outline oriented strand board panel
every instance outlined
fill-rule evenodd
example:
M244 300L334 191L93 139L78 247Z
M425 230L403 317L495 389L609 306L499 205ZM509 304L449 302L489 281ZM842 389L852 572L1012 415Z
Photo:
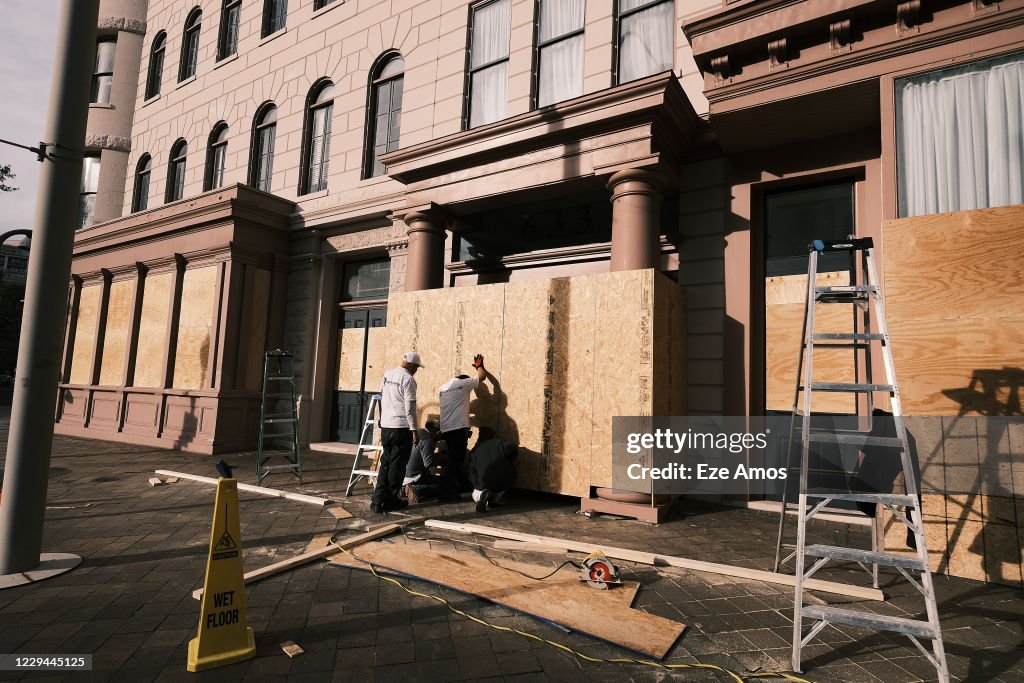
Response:
M389 369L387 353L387 327L372 327L367 330L368 337L366 355L366 391L375 392L379 390L384 372Z
M533 580L511 571L503 571L476 553L434 550L422 542L403 542L399 538L393 543L369 543L354 549L351 553L334 556L333 562L369 571L369 562L380 571L418 578L455 589L623 647L659 659L665 656L685 630L686 625L630 607L631 592L624 589L596 590L580 581L578 570L564 569L545 581ZM550 568L502 558L494 560L500 565L533 576L542 576L550 572Z
M132 313L132 302L135 284L135 280L119 280L111 284L107 310L107 315L99 381L101 386L118 386L122 384L127 354Z
M83 286L80 294L79 305L75 336L75 343L72 355L70 378L70 384L90 384L92 364L95 347L97 322L101 300L102 289L100 285Z
M363 353L366 336L366 328L341 328L338 332L338 375L336 385L336 389L340 391L361 391ZM379 377L376 385L372 385L367 377L367 388L372 387L375 392L379 387Z
M185 270L182 288L173 387L179 389L197 389L205 387L212 332L215 316L217 265Z
M502 354L502 336L505 296L505 287L500 284L454 289L454 303L451 322L453 335L448 378L462 374L472 376L475 372L472 364L475 354L483 354L490 378L476 389L470 399L470 423L475 431L469 445L475 444L481 425L497 430L502 419L501 398L502 391L501 380L504 376Z
M766 406L768 410L791 411L800 349L802 343L807 280L807 275L769 277L765 280L766 378ZM855 360L853 350L819 349L815 353L813 374L815 381L852 382L855 377ZM815 332L852 332L854 321L853 306L846 304L816 305L815 314ZM818 393L814 398L812 409L816 412L855 413L855 397L849 394ZM819 286L849 285L849 274L845 272L818 273L816 281Z
M654 332L653 347L654 367L658 369L658 379L654 383L654 415L686 415L686 361L687 357L686 308L686 291L674 281L661 277L654 277L655 302L661 308L667 308L667 314L654 315Z
M133 385L139 387L161 387L163 383L164 358L166 351L168 318L170 310L174 273L166 272L146 277L139 328L134 378Z

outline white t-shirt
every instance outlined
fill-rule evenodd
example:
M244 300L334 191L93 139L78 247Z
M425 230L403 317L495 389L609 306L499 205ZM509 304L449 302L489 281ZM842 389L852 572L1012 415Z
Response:
M413 376L405 368L397 367L385 373L382 380L381 392L382 396L380 426L388 428L407 428L411 430L417 429L416 403L417 384Z
M469 427L469 413L470 395L473 390L479 386L479 380L476 376L465 379L453 378L443 385L439 390L440 420L440 428L443 433Z

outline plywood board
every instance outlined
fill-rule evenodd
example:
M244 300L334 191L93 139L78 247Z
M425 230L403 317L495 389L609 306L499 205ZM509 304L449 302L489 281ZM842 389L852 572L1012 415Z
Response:
M243 310L240 333L240 341L242 348L238 361L238 373L237 386L250 391L260 391L262 387L262 376L266 343L267 313L269 309L271 272L246 265L243 301Z
M69 379L71 384L90 384L93 358L96 340L97 323L101 301L102 287L98 285L83 286L80 295L74 347L72 354L71 370Z
M166 352L167 336L167 325L171 302L174 273L166 272L146 277L138 336L133 386L144 387L161 387L163 383L164 356Z
M654 394L652 414L662 416L686 415L687 357L686 336L686 301L685 290L674 281L667 277L654 277L654 304L656 308L654 319L655 330L653 342L654 370L657 374L653 382Z
M686 625L629 607L624 599L633 597L628 592L595 590L582 583L576 570L564 569L545 581L532 580L512 571L503 571L475 553L454 551L444 552L433 550L424 543L398 541L389 544L377 543L363 545L351 554L340 555L333 561L355 568L368 569L371 563L378 570L424 580L478 596L484 599L655 658L663 658L685 630ZM542 576L550 572L550 567L527 564L503 558L494 560L502 566L534 576Z
M506 375L503 371L502 345L505 293L505 287L501 285L487 285L475 287L455 289L451 323L453 335L448 379L457 375L473 375L475 371L472 366L474 356L479 353L484 355L489 378L476 389L470 399L470 424L474 432L470 445L474 445L482 427L497 431L502 417L502 378Z
M124 379L125 363L127 355L132 313L132 303L135 284L135 280L119 280L111 283L109 295L99 382L103 386L120 386Z
M340 391L361 391L364 344L366 340L366 328L358 328L342 328L338 330L338 371L336 389ZM375 384L371 384L367 377L367 387L373 387L373 391L378 390L380 385L380 376Z
M217 266L186 269L183 280L174 373L173 387L179 389L197 389L205 387L213 324L215 317Z
M387 351L387 327L372 327L367 330L366 371L366 391L375 393L381 385L383 374L389 369Z

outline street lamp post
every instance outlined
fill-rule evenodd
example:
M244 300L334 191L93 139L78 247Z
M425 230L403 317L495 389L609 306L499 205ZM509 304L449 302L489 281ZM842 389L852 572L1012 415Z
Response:
M57 34L54 72L43 149L53 151L42 160L32 248L30 252L25 298L0 509L0 575L13 575L39 568L54 423L54 415L65 325L68 287L82 167L82 151L86 130L91 72L96 46L99 0L63 0Z

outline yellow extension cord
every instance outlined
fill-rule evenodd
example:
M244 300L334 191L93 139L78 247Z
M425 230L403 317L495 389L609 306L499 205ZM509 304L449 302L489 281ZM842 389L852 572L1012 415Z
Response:
M682 663L666 664L652 660L625 658L607 658L593 657L577 651L567 646L527 632L512 628L493 624L458 609L445 599L441 597L420 592L407 587L395 578L379 574L373 563L361 558L332 539L331 543L340 550L354 559L367 565L374 576L382 580L388 581L398 586L411 595L430 599L442 604L451 611L482 625L496 630L514 633L520 636L541 642L571 654L586 661L596 663L629 664L645 665L667 670L686 669L701 669L718 671L729 676L738 683L751 679L782 678L795 683L812 683L807 680L788 673L776 672L767 672L740 674L713 664L686 664Z

